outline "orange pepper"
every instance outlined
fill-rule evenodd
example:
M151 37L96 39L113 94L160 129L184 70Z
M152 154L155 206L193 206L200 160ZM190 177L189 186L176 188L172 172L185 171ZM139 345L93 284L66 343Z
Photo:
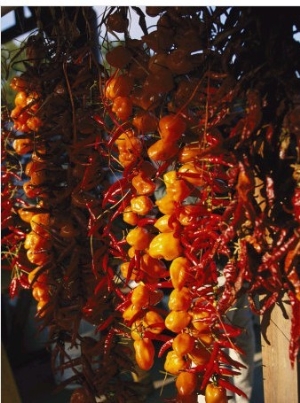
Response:
M128 96L133 86L133 79L131 78L127 75L120 75L115 77L114 77L109 80L108 81L105 88L105 97L113 101L116 97L121 96Z
M132 162L136 161L140 156L142 149L142 143L140 139L136 136L133 130L127 130L120 135L115 141L115 143L118 148L120 154L119 159L120 163L124 166L128 166Z
M185 371L179 373L176 379L175 384L177 390L179 395L182 396L188 396L192 395L195 390L197 386L198 380L198 378L196 374L192 372L185 372Z
M193 311L192 312L192 323L194 327L194 328L203 333L209 332L210 330L209 314L207 311L201 310L195 310ZM206 319L207 317L207 321Z
M165 319L165 327L175 333L180 333L184 328L188 326L191 320L191 318L188 312L186 311L171 311L167 316Z
M133 289L131 296L131 301L133 305L139 308L141 308L149 305L150 297L150 293L151 295L149 288L145 286L145 285L141 283L137 287Z
M205 402L208 403L227 403L228 401L226 394L226 389L213 383L209 383L206 387L205 392Z
M122 316L125 321L129 321L129 322L140 312L140 308L132 304L130 304L124 311L122 314Z
M33 282L34 279L41 270L41 267L36 267L35 269L31 271L28 275L28 281L30 285L31 283L33 287L34 284L38 284L46 286L47 282L47 275L45 272L41 272L41 274L39 275L34 283Z
M150 132L154 132L157 128L158 123L157 119L155 115L149 112L143 111L139 111L134 117L132 122L139 132L143 134Z
M188 182L195 186L201 186L205 185L206 182L204 178L204 172L201 168L197 166L192 162L188 162L181 166L177 172L182 173L182 178ZM183 174L186 173L186 175ZM188 175L191 174L191 176Z
M180 333L173 339L172 346L173 350L180 356L185 355L191 352L193 349L195 345L195 338L188 333Z
M153 306L157 304L162 298L164 293L160 290L153 291L151 290L142 283L140 283L132 292L131 297L131 301L134 306L139 308L140 309L149 306Z
M177 154L179 150L179 145L175 142L171 142L161 139L159 140L158 140L148 148L147 152L150 159L154 161L165 161L173 157Z
M159 210L162 214L169 214L169 215L175 212L176 207L176 203L172 195L168 194L165 195L160 199L155 202Z
M197 365L203 365L207 364L210 359L211 353L207 348L201 345L198 345L193 348L193 349L188 355L193 362Z
M187 281L189 276L188 271L190 264L189 260L187 258L183 257L180 256L173 260L171 264L169 269L171 281L174 288L178 288L179 289L183 287Z
M46 237L49 239L51 235L50 234L49 228L50 222L50 214L48 213L41 213L33 215L30 221L30 225L32 230L41 236Z
M179 156L179 162L183 164L193 161L195 157L197 157L200 153L202 151L200 147L198 142L194 144L188 144L183 147L180 151Z
M13 142L13 147L15 151L18 155L24 155L33 151L34 147L34 142L29 138L23 138L21 139L15 139Z
M171 261L181 255L183 250L180 242L179 238L175 238L173 232L164 232L166 233L161 233L154 237L150 243L148 252L151 257L159 259L162 258L166 260Z
M185 180L181 179L178 178L178 175L176 171L170 171L165 174L164 174L163 178L166 186L166 190L168 195L172 196L173 200L180 202L186 198L187 197L188 197L191 192L191 190Z
M130 98L126 96L119 96L114 99L112 107L112 110L120 120L125 121L129 118L132 113L133 105L132 107L132 102Z
M185 131L186 129L186 123L182 117L178 115L170 114L171 115L166 115L162 117L159 121L159 132L162 139L175 142L176 141L180 138Z
M185 360L182 356L177 355L175 351L171 350L167 354L164 365L164 369L169 373L173 375L177 375L182 371L187 369L189 365L189 362Z
M135 357L137 365L142 369L146 371L150 370L154 364L155 350L153 343L150 338L144 338L139 340L135 340L134 343Z
M141 250L146 249L149 245L152 238L152 236L148 231L146 228L137 226L128 232L127 237L126 235L126 240L129 245L134 247L137 250Z
M24 243L24 248L27 249L31 249L35 250L40 249L49 249L51 246L51 242L49 238L41 236L35 232L31 230L28 234L27 232Z
M175 229L169 226L169 220L171 216L170 214L166 214L157 219L155 223L154 222L154 227L158 229L161 232L171 232Z
M142 321L141 319L137 319L136 322L135 320L131 326L131 338L134 340L141 340L143 335L143 328Z
M167 268L163 261L160 260L152 257L148 254L147 253L142 256L142 258L140 264L140 269L148 275L148 276L158 278L163 277L167 277L169 273L168 272Z
M192 300L192 299L189 288L187 287L183 287L180 289L173 289L169 297L168 306L170 310L188 310L190 307Z
M137 175L132 178L132 184L135 189L136 190L138 195L149 195L153 194L156 188L156 184L149 178L147 177L145 173L141 171Z
M152 210L153 206L154 206L152 201L149 196L144 195L140 195L140 196L133 197L130 202L130 204L132 211L140 215L145 215L149 213Z
M151 332L155 334L159 334L165 329L165 325L164 320L161 315L159 315L156 311L150 310L145 314L145 315L143 319L143 323L145 330L149 330Z
M122 276L126 279L127 279L129 268L130 262L125 262L120 265L120 269ZM134 268L133 269L130 275L129 280L137 280L137 279L139 275L139 271Z
M128 224L133 225L137 225L138 221L138 214L134 212L133 213L131 206L127 206L124 210L123 215L123 221L127 223Z
M128 250L127 253L129 258L131 258L131 259L135 256L136 250L134 247L135 246L131 246Z

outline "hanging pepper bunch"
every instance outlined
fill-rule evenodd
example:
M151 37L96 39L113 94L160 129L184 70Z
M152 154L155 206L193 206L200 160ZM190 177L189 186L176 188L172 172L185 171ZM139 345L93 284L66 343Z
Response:
M2 240L7 249L3 255L7 263L7 268L12 270L11 296L16 296L20 287L29 288L37 304L37 316L41 322L41 328L47 327L50 333L49 337L53 358L53 370L58 373L71 368L74 375L64 381L64 385L77 383L83 387L75 391L72 400L85 399L90 402L103 395L111 396L128 401L136 397L133 381L125 379L122 374L133 371L133 364L127 350L111 337L110 343L106 342L107 324L122 329L119 323L121 316L115 309L123 296L116 293L114 287L116 276L106 261L107 256L113 257L114 249L111 245L111 238L106 238L110 212L102 208L104 193L109 186L111 180L108 174L110 154L106 144L105 134L93 118L95 111L101 111L101 81L105 76L104 70L97 58L95 39L85 30L92 27L92 8L57 9L53 8L58 18L52 21L52 31L49 35L47 15L37 13L41 31L30 36L24 46L28 59L24 61L24 72L12 79L11 86L15 93L15 106L4 120L7 124L2 149L2 193L5 210L2 223L7 232ZM82 336L80 326L82 321L88 321L95 331L90 337ZM66 346L78 347L79 356L74 358L70 356Z
M117 204L116 215L123 214L123 220L130 226L119 245L127 243L127 258L120 268L126 285L131 280L138 284L127 297L127 302L120 307L124 321L131 329L138 365L148 370L154 363L152 339L164 342L159 356L163 357L169 347L165 360L165 372L177 376L179 396L203 391L213 378L218 385L239 393L226 379L239 370L239 364L230 362L224 350L234 346L234 338L240 332L226 322L226 315L240 294L247 293L254 312L264 314L288 290L293 308L293 322L297 323L297 310L299 306L299 247L299 225L295 205L297 189L291 162L299 160L299 148L296 125L287 129L286 122L290 113L294 116L295 104L280 110L281 103L272 104L271 98L275 92L287 91L279 83L270 91L268 73L263 70L261 81L257 83L246 73L241 81L233 72L207 44L218 44L219 37L207 32L207 19L204 24L198 8L171 7L163 8L147 7L147 14L158 16L156 29L137 40L125 39L125 43L107 52L106 59L113 71L104 91L104 103L106 111L113 123L109 141L115 159L123 173L122 178L110 188L116 198L108 202ZM290 356L293 363L299 349L299 334L295 324L291 333ZM154 295L158 290L170 290L168 309L162 311ZM284 169L290 173L283 196L278 180ZM283 124L275 130L271 110L282 116ZM108 28L110 18L120 16L123 11L116 11L107 17ZM176 349L176 340L182 339L183 352ZM286 156L281 155L285 141L289 142ZM180 386L185 376L187 385L194 385L186 389ZM260 295L264 296L259 307L254 302ZM144 261L151 261L152 276ZM156 319L156 323L148 323L148 315ZM220 286L218 281L224 275L225 285ZM287 256L293 257L287 270Z
M104 67L98 63L90 46L92 29L83 35L73 28L71 38L66 39L65 30L82 17L87 24L89 8L75 11L73 17L53 27L58 39L48 42L39 35L29 41L30 56L43 46L42 58L35 57L21 77L13 80L12 87L17 90L16 105L12 112L11 146L19 156L26 155L24 193L8 209L14 208L22 221L16 256L25 256L27 266L21 266L22 277L26 273L44 325L52 327L51 340L57 342L54 354L64 354L60 342L71 340L75 345L80 339L82 372L76 372L73 378L85 388L78 392L87 398L104 395L113 402L134 397L134 384L129 381L116 385L115 381L122 370L134 371L133 362L146 371L152 368L156 358L155 343L160 344L158 356L163 358L166 373L176 377L176 401L196 401L199 393L207 396L218 395L219 402L226 401L226 390L243 395L228 379L238 374L242 364L231 359L226 351L231 348L242 354L234 339L244 331L231 325L226 316L240 295L247 294L253 311L265 315L286 292L292 305L290 357L293 364L299 351L299 165L300 151L297 91L299 81L293 73L297 66L282 64L272 58L255 61L251 51L261 56L260 48L245 52L246 45L241 47L241 35L245 43L254 43L261 33L254 23L244 24L239 9L183 7L146 7L146 15L157 17L156 28L149 34L143 12L135 6L144 35L139 39L131 39L128 31L131 11L128 7L110 7L103 14L101 26L114 35L124 33L124 40L113 47L108 40ZM101 341L81 340L77 330L81 318L90 321L101 333ZM128 359L128 351L118 341L123 337L134 347L133 361ZM293 37L289 39L290 55L294 52ZM92 364L95 354L98 358L96 370ZM226 31L235 26L229 39ZM76 365L67 361L65 367ZM258 17L264 21L263 11Z

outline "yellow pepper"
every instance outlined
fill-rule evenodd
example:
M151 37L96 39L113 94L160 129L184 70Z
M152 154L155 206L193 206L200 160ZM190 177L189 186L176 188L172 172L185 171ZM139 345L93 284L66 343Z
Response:
M156 201L156 204L160 212L164 214L173 214L176 208L176 203L172 196L168 194L167 194L160 199Z
M164 232L166 233L161 233L154 237L150 243L148 252L151 257L159 259L162 258L168 261L171 261L181 255L183 250L180 242L179 238L175 238L173 232Z
M140 215L145 215L149 213L153 207L153 203L149 196L143 195L139 195L141 196L137 196L131 199L130 203L132 211Z
M163 178L166 186L166 190L168 195L172 196L173 200L180 202L186 198L191 192L191 190L187 183L184 179L179 179L178 177L178 173L175 171L170 171L165 174L164 174Z
M133 187L136 189L138 195L149 195L153 194L156 188L156 184L149 178L148 178L144 172L140 172L135 176L133 177L132 182Z
M166 214L158 218L154 224L154 227L158 229L161 232L170 232L174 231L174 228L171 227L169 223L169 220L171 216L170 214Z
M133 229L129 231L126 237L126 240L129 245L134 247L137 250L142 250L147 248L152 238L151 234L150 234L146 228L137 226Z

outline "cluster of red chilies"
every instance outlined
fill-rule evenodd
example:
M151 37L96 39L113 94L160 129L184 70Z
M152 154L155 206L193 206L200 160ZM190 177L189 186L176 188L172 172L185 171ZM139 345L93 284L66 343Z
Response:
M110 393L114 389L105 390L106 383L116 375L118 366L129 371L133 369L118 341L121 336L133 343L134 361L142 370L149 371L156 360L154 343L161 344L158 356L163 358L166 373L176 377L176 401L191 395L191 401L213 384L218 385L223 394L227 390L243 395L228 379L238 374L242 364L231 359L226 350L233 349L242 354L235 340L244 330L231 325L226 316L239 297L247 294L253 312L263 315L286 293L290 299L292 311L290 358L293 365L299 350L300 276L299 272L300 230L300 160L299 107L292 103L285 109L271 102L268 91L252 82L246 87L228 70L219 67L217 54L214 62L207 56L203 38L208 35L197 8L160 8L156 30L135 41L125 36L125 42L107 51L105 75L87 47L56 55L55 62L62 68L53 70L53 59L47 63L37 62L20 77L13 80L13 88L17 90L16 106L11 115L14 125L12 144L17 154L29 156L23 171L31 179L23 184L24 197L15 198L12 192L5 201L6 220L16 210L23 224L7 226L11 232L6 238L11 253L15 253L13 283L27 275L43 321L54 328L53 339L78 342L78 326L81 319L90 321L102 335L101 341L82 349L82 373L73 380L80 380L90 397ZM112 8L104 18L110 32L125 32L128 26L127 11ZM95 371L87 361L94 351L101 358ZM278 128L269 118L271 108L281 116ZM5 190L15 174L7 169L3 173ZM94 370L99 381L90 383ZM155 8L148 7L149 16L156 14ZM55 353L63 354L59 342ZM31 79L38 67L39 78Z

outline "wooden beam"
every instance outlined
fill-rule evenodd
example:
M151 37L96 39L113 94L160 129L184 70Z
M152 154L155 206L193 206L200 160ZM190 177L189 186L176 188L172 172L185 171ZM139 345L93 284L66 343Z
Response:
M266 329L262 323L262 338L261 337L262 349L263 378L264 394L264 403L284 403L282 402L296 403L300 402L299 383L299 362L296 362L293 369L289 359L289 346L291 322L291 312L290 305L284 302L283 304L286 315L284 315L281 307L277 303L271 313L269 326ZM265 338L263 334L266 333Z
M1 342L1 393L2 401L8 403L21 403L21 401L18 389L15 380L5 349Z

